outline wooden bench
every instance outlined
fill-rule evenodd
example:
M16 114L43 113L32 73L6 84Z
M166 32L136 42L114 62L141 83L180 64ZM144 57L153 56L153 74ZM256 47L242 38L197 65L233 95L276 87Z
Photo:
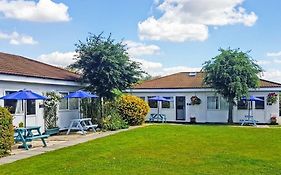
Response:
M27 151L32 145L27 144L27 142L32 142L34 140L41 139L42 143L43 143L43 147L46 147L47 145L45 141L45 139L49 137L49 135L42 135L40 131L40 126L36 126L34 127L20 128L16 128L15 131L14 139L16 143L21 142L22 144L22 145L18 147L23 148L25 148ZM38 133L34 135L33 132L33 131L35 131Z

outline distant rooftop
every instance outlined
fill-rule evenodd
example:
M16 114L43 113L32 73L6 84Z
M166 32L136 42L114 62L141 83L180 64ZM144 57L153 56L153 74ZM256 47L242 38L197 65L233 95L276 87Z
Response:
M133 89L186 89L205 88L209 88L203 83L204 73L202 72L179 72L181 73L176 73L171 75L165 76L151 80L148 80L136 85ZM260 88L268 88L281 87L281 84L279 83L274 82L262 79L260 79Z
M40 78L55 79L59 80L76 81L79 77L79 75L75 73L69 71L62 68L57 67L50 65L37 61L27 58L21 56L4 53L0 52L0 74L23 76Z

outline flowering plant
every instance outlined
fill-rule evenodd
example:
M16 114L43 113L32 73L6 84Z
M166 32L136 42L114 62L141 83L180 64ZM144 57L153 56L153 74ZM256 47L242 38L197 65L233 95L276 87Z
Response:
M273 124L277 124L277 117L276 116L272 116L270 119L270 123Z
M269 93L267 97L267 104L271 104L269 105L276 103L278 98L278 94L273 92L274 93Z
M193 105L197 105L201 104L201 99L200 98L196 96L193 96L189 99L191 99L191 104Z

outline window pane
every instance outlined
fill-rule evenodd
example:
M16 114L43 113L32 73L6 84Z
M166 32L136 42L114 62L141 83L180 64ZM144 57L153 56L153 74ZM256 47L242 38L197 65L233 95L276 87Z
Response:
M219 109L218 101L218 97L214 96L210 96L212 97L207 97L207 109Z
M32 115L36 114L36 101L34 100L27 100L27 115Z
M174 105L173 101L173 97L163 97L170 100L171 101L163 101L162 104L162 108L174 108L173 103Z
M78 98L70 98L69 101L69 108L70 110L74 110L78 109L78 107L79 103L78 105L79 102Z
M145 97L142 96L138 97L145 101Z
M60 100L59 107L60 110L68 109L68 98L63 98ZM69 94L67 93L60 93L62 97L66 96L67 95Z
M154 96L148 96L148 103L151 109L152 108L157 108L158 106L158 105L157 101L153 100L150 100L150 98L156 97Z
M7 107L11 114L17 114L22 113L22 101L20 100L4 100L4 107ZM8 95L15 92L17 91L6 91L5 94Z
M221 96L220 101L220 110L228 110L229 106L228 102L223 98Z
M256 97L258 98L262 100L263 100L263 101L255 101L255 109L264 109L265 105L263 104L266 102L264 102L264 97Z
M245 100L241 100L243 99L239 100L237 106L238 110L243 110L248 109L248 102Z

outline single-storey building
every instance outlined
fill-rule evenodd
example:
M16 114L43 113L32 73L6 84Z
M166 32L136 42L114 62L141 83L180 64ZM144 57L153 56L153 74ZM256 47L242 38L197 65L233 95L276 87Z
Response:
M20 56L4 53L0 53L0 97L17 91L23 89L27 89L39 94L42 94L46 92L53 91L59 93L64 96L81 88L81 84L77 82L79 75L61 68L56 67L30 59ZM70 124L70 120L78 117L78 101L75 99L62 99L59 105L58 118L58 126L61 128L66 128ZM41 126L44 131L44 120L43 116L44 112L42 100L27 100L27 126ZM12 100L0 100L0 105L3 106L9 107L10 111L14 117L13 121L15 126L18 126L19 123L24 121L24 117L23 106L22 101Z
M205 123L209 122L220 123L226 123L228 118L228 104L225 99L215 92L212 88L205 86L203 82L204 74L203 72L182 72L146 81L137 85L132 89L127 91L142 98L149 103L151 110L147 118L148 119L151 113L157 113L157 103L148 99L154 96L162 96L172 100L169 102L160 103L160 113L165 114L168 122L190 122L190 117L196 117L196 122ZM270 118L274 116L279 117L279 95L276 103L272 104L267 104L267 98L270 93L274 93L278 94L281 90L281 84L261 79L260 80L260 87L256 89L250 89L250 94L265 101L259 101L253 102L253 114L255 119L260 123L270 123ZM241 101L239 101L237 106L234 107L233 114L233 120L238 123L247 113L247 105ZM191 96L195 96L201 99L201 103L198 105L191 105Z

